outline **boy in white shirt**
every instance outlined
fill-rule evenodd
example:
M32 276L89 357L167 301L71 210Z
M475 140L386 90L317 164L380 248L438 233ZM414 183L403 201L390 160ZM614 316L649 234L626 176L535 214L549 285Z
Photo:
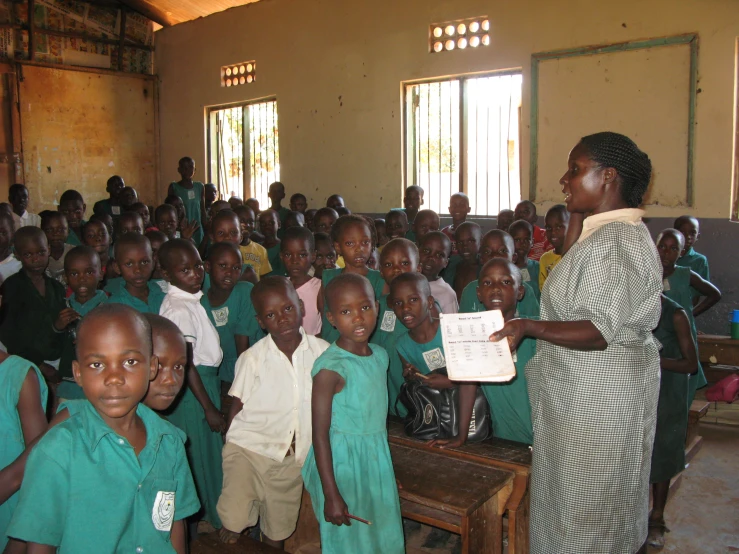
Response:
M431 290L431 294L441 307L441 313L458 313L459 309L456 293L452 287L443 279L438 276L440 272L447 267L452 248L451 240L444 232L435 231L425 234L419 243L420 264L421 272L427 279Z
M18 220L18 228L25 226L30 226L41 227L41 219L39 215L27 212L27 208L29 200L29 192L25 185L21 184L12 184L9 189L9 201L13 207L13 211Z
M292 284L286 277L271 276L260 280L250 294L260 324L270 334L242 354L237 361L234 381L229 393L233 400L229 416L229 426L223 451L223 489L218 502L218 512L223 525L220 535L223 542L234 543L243 530L256 524L258 518L265 543L280 549L296 527L303 489L301 469L310 448L312 436L311 417L312 370L314 362L329 346L326 341L306 334L302 327L303 306Z

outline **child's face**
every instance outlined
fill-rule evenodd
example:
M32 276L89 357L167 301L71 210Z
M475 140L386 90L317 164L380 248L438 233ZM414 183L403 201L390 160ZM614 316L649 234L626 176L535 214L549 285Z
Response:
M171 206L171 209L165 209L160 211L156 222L157 228L171 239L175 238L178 225L178 220L175 208Z
M212 222L211 227L211 241L214 243L229 242L238 246L241 243L242 237L240 222L237 216L235 214L230 218L221 217Z
M144 205L137 206L136 212L141 216L143 224L144 229L150 226L150 215L148 207Z
M355 284L333 290L333 296L327 316L329 321L340 333L340 341L347 344L352 343L367 343L375 327L378 313L378 304L375 300L373 292L368 283L363 286Z
M118 200L119 196L125 185L124 181L119 176L118 178L114 178L109 181L106 186L106 190L108 193L111 199Z
M211 256L205 264L205 268L210 276L212 286L222 290L231 291L235 286L239 280L242 270L242 259L238 252L230 249L222 251L215 256Z
M341 207L345 207L344 200L340 195L331 195L327 200L326 206L335 210L337 208Z
M357 223L345 226L338 241L334 245L336 250L344 259L346 266L350 266L355 268L366 267L367 262L373 248L371 233L367 225Z
M108 232L109 237L112 237L113 232L114 228L113 220L111 216L107 214L95 214L95 220L102 222L105 226Z
M277 215L272 211L265 211L260 214L258 218L261 233L266 237L275 237L279 227L279 221Z
M273 184L269 188L268 196L273 203L279 203L285 196L285 191L284 186Z
M86 204L80 200L72 200L70 201L66 201L59 206L59 212L65 216L69 227L75 230L79 229L86 210Z
M375 220L375 227L377 238L377 246L383 246L389 242L389 239L386 233L386 226L384 220Z
M65 271L67 282L74 293L77 301L83 303L92 298L95 294L102 278L102 274L99 257L95 256L81 256L77 255L71 260L67 261Z
M258 214L260 211L260 206L258 200L253 198L249 198L244 204L251 208L254 213L254 214Z
M98 254L103 254L107 256L110 245L110 237L107 228L102 222L96 221L91 221L85 225L82 238L84 244L95 249Z
M305 222L307 227L311 232L315 233L314 222L314 218L317 211L316 209L308 209L304 211Z
M314 264L315 276L321 279L324 269L335 269L337 256L333 244L329 241L322 241L316 245L316 258Z
M447 243L440 237L433 236L423 241L420 250L420 261L422 274L430 281L437 280L439 274L448 264L450 252L449 243Z
M367 263L367 267L374 270L378 270L379 264L379 254L377 248L373 248L368 259Z
M395 238L404 238L409 228L407 217L402 213L393 212L388 216L386 218L386 232L389 239L391 240Z
M171 200L170 204L175 209L178 221L179 222L183 221L186 217L186 212L182 200L178 198Z
M503 237L497 234L494 235L487 235L482 241L480 252L480 258L481 264L485 264L490 260L494 258L501 258L512 262L515 248L512 244L507 244Z
M439 230L440 226L440 221L437 214L427 212L416 218L413 225L416 241L419 245L424 236L430 232Z
M389 304L392 308L396 316L403 324L407 328L411 330L417 327L429 319L429 311L433 305L433 296L424 297L417 283L409 282L405 282L391 286Z
M694 220L687 220L680 225L677 230L681 232L685 238L685 249L687 250L693 246L700 236L699 227Z
M121 276L127 284L137 288L145 288L151 276L154 269L153 256L152 251L149 245L126 245L122 247L117 246L115 265Z
M207 205L213 204L218 197L218 193L216 187L212 185L205 185L205 201Z
M240 225L242 233L242 237L248 237L254 232L255 226L255 216L253 210L252 210L246 206L238 210L237 214L239 218Z
M68 226L66 218L61 214L56 217L49 217L42 229L46 235L49 245L59 245L64 244L68 236Z
M413 272L418 270L418 259L407 245L394 246L389 249L385 248L381 253L379 270L386 283L390 284L394 278L403 273Z
M514 220L514 213L510 211L506 211L498 214L497 221L497 229L502 230L507 232L510 226Z
M287 287L281 290L273 288L269 289L261 296L256 304L257 318L260 325L276 340L289 338L297 335L302 324L303 315L303 309L297 293Z
M455 234L455 240L458 253L464 260L474 260L478 253L480 245L480 237L479 230L473 227L467 228L464 227L457 230Z
M125 208L132 206L137 200L137 194L135 190L131 187L125 186L119 195L119 201L121 205Z
M204 277L204 265L196 248L192 244L171 253L170 267L162 267L163 275L168 282L186 292L192 294L196 294L201 289Z
M20 261L24 270L29 274L40 275L44 273L48 265L49 255L48 245L45 237L36 239L28 239L23 241L16 249L16 256Z
M322 214L314 218L314 232L316 233L320 232L325 233L330 235L331 231L336 219L332 214Z
M129 314L121 313L104 318L96 318L94 327L89 323L77 337L77 360L73 361L73 372L76 383L81 386L86 397L109 426L115 427L117 420L130 414L146 394L151 379L155 376L158 361L149 351L149 343L145 336L145 332L140 323Z
M13 207L13 211L17 213L22 215L26 210L28 205L29 199L29 195L27 187L22 187L17 190L11 195L9 199Z
M423 202L423 198L419 191L415 189L411 189L406 192L404 199L404 207L409 210L414 211L418 211Z
M524 220L532 224L532 225L536 223L537 217L535 211L532 207L531 204L522 202L517 205L514 212L514 220Z
M143 401L146 406L156 411L163 411L168 409L179 393L183 386L187 362L187 348L183 336L168 329L158 329L154 328L152 334L154 355L158 358L158 369L155 379L150 382L148 390Z
M518 227L511 234L514 242L515 250L514 262L515 262L521 267L525 266L528 256L532 246L531 235L527 229Z
M12 223L6 218L2 218L4 219L0 219L0 251L3 255L3 257L7 257L6 253L8 253L14 233Z
M308 274L311 266L316 260L316 253L310 250L310 246L307 240L296 239L282 240L280 256L290 278L294 278L303 277Z
M144 224L140 215L134 212L127 212L120 217L118 221L117 237L130 233L136 233L142 235L144 234Z
M307 206L307 200L301 197L298 197L290 201L290 210L302 213L305 213Z
M450 205L448 208L450 214L452 218L453 224L457 225L465 221L470 211L469 201L462 197L453 196L450 201Z
M563 218L561 214L557 212L552 212L546 216L545 223L545 231L547 239L554 248L555 252L561 252L563 247L568 227L568 223Z
M514 317L516 311L517 303L523 296L524 289L516 280L508 263L493 263L482 272L478 280L477 293L478 300L484 305L487 310L501 310L506 321Z
M179 162L178 171L182 179L186 180L190 180L194 177L195 173L195 163L191 160L186 160Z
M679 257L682 255L683 247L680 243L679 239L670 233L664 233L661 237L657 244L657 249L663 268L670 268L674 267Z
M157 279L162 279L161 269L158 257L158 252L162 245L167 241L160 238L151 238L150 240L152 251L152 257L153 261L154 269L152 273L152 278Z

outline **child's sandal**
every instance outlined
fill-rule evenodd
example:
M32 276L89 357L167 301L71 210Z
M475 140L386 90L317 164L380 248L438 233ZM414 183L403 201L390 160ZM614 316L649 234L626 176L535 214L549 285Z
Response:
M659 549L663 548L665 544L664 534L669 531L665 524L664 520L655 521L653 520L649 520L648 525L648 531L647 544L651 547Z

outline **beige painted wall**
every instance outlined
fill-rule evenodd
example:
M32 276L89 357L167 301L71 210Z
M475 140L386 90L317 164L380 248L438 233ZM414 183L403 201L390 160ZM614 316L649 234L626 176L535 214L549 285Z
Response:
M739 10L734 0L623 0L619 2L584 2L577 0L459 1L417 0L266 0L157 32L157 71L161 79L160 106L161 128L161 182L175 178L178 158L191 154L204 171L206 151L204 110L208 106L275 95L278 99L282 177L290 193L302 190L314 205L333 192L341 192L353 209L378 212L400 204L402 185L401 81L464 73L522 67L524 77L522 157L522 188L524 197L528 195L529 117L529 75L531 54L535 52L696 32L700 33L699 80L695 158L696 216L728 218L731 180L735 42L739 27ZM432 55L427 52L428 24L480 15L490 15L492 44L487 48ZM219 66L254 59L258 62L258 79L253 85L222 89L219 82ZM657 206L649 211L654 216L673 216L687 210ZM561 171L565 170L568 145L562 147ZM559 179L560 173L539 178ZM673 185L683 192L684 182Z

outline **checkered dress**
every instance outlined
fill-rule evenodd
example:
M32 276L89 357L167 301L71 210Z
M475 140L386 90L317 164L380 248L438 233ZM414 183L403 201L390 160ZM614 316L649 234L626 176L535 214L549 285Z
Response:
M541 299L541 319L551 321L592 321L609 344L605 351L578 351L538 340L537 354L526 367L534 432L531 501L531 552L537 554L612 553L634 554L646 540L650 465L655 428L660 375L659 352L651 333L660 319L661 267L657 252L646 227L611 221L574 246L551 273L544 286Z

